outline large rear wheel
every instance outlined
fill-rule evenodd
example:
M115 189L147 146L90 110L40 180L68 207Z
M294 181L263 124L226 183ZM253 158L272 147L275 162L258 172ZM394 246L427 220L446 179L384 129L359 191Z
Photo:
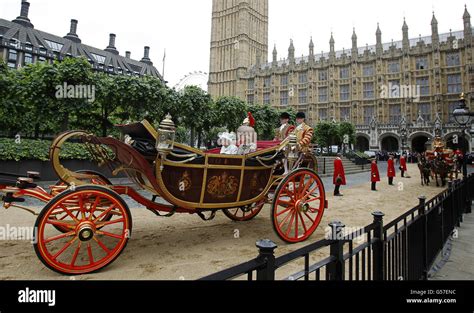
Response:
M90 273L103 268L113 262L124 249L131 234L132 220L128 206L118 194L111 190L101 186L80 186L72 190L67 190L52 199L41 212L36 221L35 227L36 231L34 243L34 248L38 257L48 268L59 273L73 275ZM67 217L60 220L56 216L65 213ZM65 233L54 226L69 230ZM110 214L110 220L105 219ZM79 212L77 218L75 212Z
M324 186L321 179L313 170L302 168L290 172L280 183L276 190L272 205L272 214L271 212L272 223L275 231L281 239L287 242L292 243L302 242L312 235L320 223L323 216L326 205L326 200Z

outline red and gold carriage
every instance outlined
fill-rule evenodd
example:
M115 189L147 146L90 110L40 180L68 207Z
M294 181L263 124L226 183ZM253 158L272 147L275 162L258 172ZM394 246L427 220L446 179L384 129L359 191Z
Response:
M458 177L460 170L459 156L455 153L452 149L446 148L446 144L444 140L440 137L436 136L433 141L432 145L432 149L425 152L425 157L431 169L431 176L436 180L436 184L439 185L437 177L440 176L441 181L441 185L444 186L448 177L451 180Z
M318 227L327 204L323 183L316 172L316 161L313 156L300 152L294 134L282 141L259 142L257 151L244 155L223 155L214 150L204 151L174 142L174 124L169 116L162 121L157 132L147 121L130 125L119 126L126 140L120 140L110 137L99 137L80 131L72 131L61 134L54 140L50 149L50 161L60 181L46 190L34 183L39 174L30 172L25 177L0 180L0 187L5 208L16 207L32 210L21 205L25 197L31 197L46 203L37 216L34 248L40 260L49 268L57 272L70 275L90 273L103 268L114 261L124 249L131 235L132 217L128 205L121 196L126 195L157 215L168 217L176 213L198 214L203 220L211 220L220 209L233 221L247 221L258 215L266 203L271 203L271 215L273 226L278 236L286 242L294 243L306 240ZM82 142L98 164L109 168L114 176L124 172L135 184L137 189L124 185L114 185L100 173L86 170L74 172L60 164L60 151L66 141ZM149 197L145 193L137 191L138 188L148 191Z

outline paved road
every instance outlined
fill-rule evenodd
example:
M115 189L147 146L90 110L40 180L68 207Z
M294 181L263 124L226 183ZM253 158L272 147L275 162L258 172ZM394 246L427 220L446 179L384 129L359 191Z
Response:
M453 239L451 247L447 246L444 248L449 248L451 249L449 257L446 263L429 279L434 280L474 280L474 240L473 242L474 234L474 213L464 215L464 220L461 226L458 230L457 238Z

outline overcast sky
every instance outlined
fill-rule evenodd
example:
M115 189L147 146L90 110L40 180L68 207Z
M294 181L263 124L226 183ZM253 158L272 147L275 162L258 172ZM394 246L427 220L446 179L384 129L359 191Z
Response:
M72 18L79 20L78 34L85 44L104 49L108 44L109 33L117 34L116 45L122 55L129 49L132 53L132 57L139 60L143 55L143 47L148 44L151 48L150 57L161 73L164 48L166 48L166 61L165 78L172 87L185 75L193 71L208 71L211 21L212 0L30 0L30 19L37 29L63 36L69 31L69 23ZM376 23L380 23L383 41L400 40L402 36L401 27L405 16L408 25L410 37L431 35L430 21L434 9L439 25L440 33L463 29L462 17L466 0L398 0L394 1L376 0L324 0L269 0L269 50L270 56L275 43L279 53L278 58L287 57L289 41L293 37L296 50L296 56L307 55L310 35L315 43L315 52L328 51L331 30L334 34L336 49L351 48L352 27L356 28L359 46L375 44ZM1 0L0 9L0 18L11 20L19 15L21 0ZM474 14L474 4L467 8Z

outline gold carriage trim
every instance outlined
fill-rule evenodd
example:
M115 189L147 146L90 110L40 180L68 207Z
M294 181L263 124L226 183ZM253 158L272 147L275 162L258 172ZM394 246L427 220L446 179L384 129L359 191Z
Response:
M234 176L229 176L227 172L224 172L220 175L212 176L209 180L207 187L207 192L215 198L221 199L233 195L237 192L239 185L238 179Z

